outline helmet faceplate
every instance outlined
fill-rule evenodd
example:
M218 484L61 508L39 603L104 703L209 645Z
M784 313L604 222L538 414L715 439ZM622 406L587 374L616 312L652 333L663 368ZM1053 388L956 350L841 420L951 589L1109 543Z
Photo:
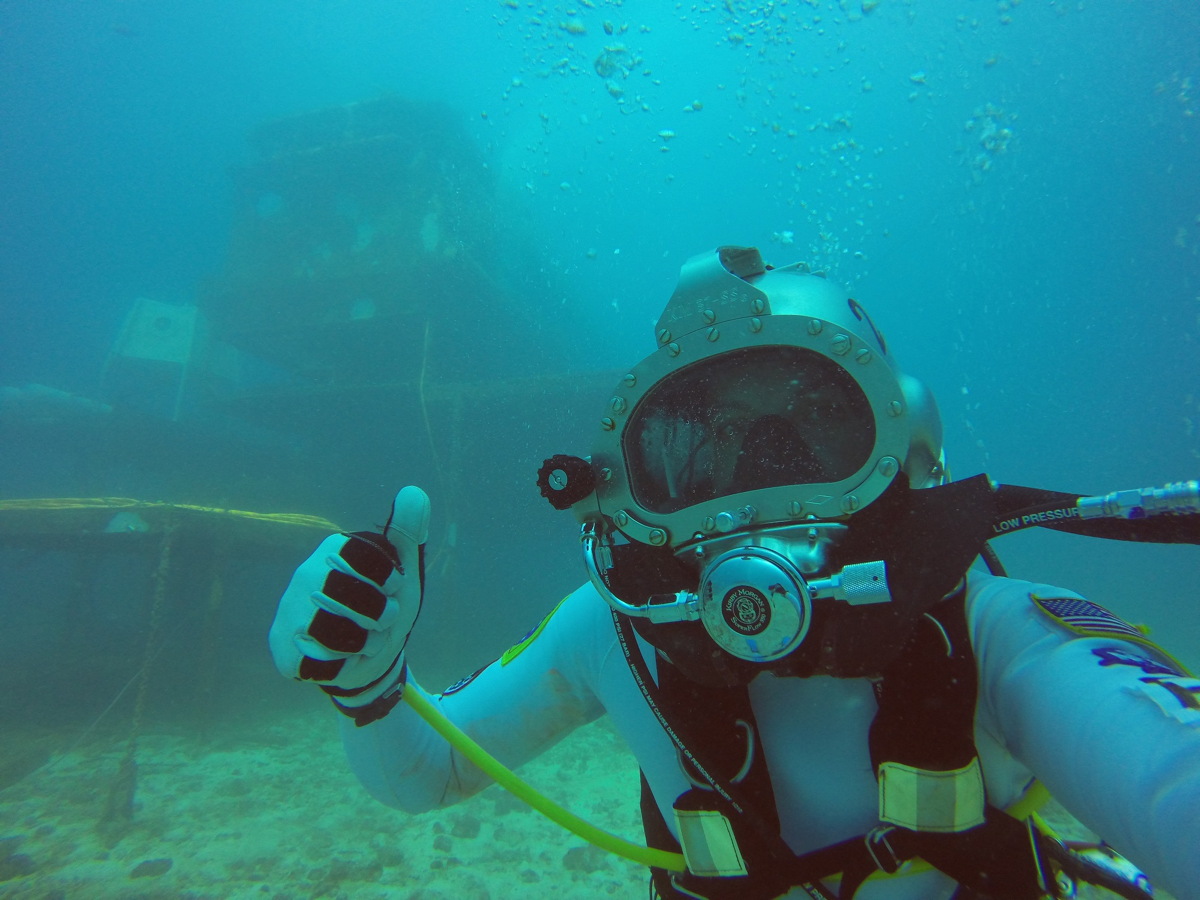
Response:
M900 374L864 308L834 285L801 264L767 271L754 248L726 248L691 259L682 269L679 284L656 326L658 349L624 376L610 401L592 457L600 513L632 540L677 549L736 530L842 518L875 501L903 468L915 488L941 482L941 424L931 397L919 382Z

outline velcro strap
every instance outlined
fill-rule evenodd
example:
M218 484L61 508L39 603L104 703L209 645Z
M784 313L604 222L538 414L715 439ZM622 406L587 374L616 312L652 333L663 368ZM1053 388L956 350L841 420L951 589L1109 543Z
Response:
M984 785L979 759L975 756L968 765L958 769L943 771L921 769L890 761L881 763L879 768L880 821L915 831L945 833L966 831L983 823L985 806Z
M386 608L386 598L379 588L345 573L334 570L329 572L322 587L322 593L349 609L363 616L378 621Z
M676 808L674 812L680 840L688 871L695 875L711 877L745 876L748 871L729 820L722 812L714 810L687 810Z
M357 654L363 650L368 636L367 631L347 618L319 608L315 613L307 631L310 636L323 646L336 653Z
M345 534L350 539L345 544L339 554L355 571L379 585L383 585L391 575L394 568L402 573L404 569L396 549L383 535L373 532L354 532Z

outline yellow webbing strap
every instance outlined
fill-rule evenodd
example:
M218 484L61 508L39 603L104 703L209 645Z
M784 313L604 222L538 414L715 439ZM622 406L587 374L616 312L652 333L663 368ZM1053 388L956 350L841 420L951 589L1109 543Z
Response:
M478 744L457 727L418 690L405 690L402 696L409 706L466 758L504 788L545 816L597 847L642 865L680 872L687 870L682 854L645 847L605 831L580 818L544 796L489 754Z
M1041 782L1035 779L1029 783L1020 797L1003 810L1006 813L1021 822L1031 818L1040 825L1042 821L1037 811L1052 799L1050 792ZM933 866L920 857L914 857L893 873L889 874L879 870L868 876L867 881L912 875L932 870Z

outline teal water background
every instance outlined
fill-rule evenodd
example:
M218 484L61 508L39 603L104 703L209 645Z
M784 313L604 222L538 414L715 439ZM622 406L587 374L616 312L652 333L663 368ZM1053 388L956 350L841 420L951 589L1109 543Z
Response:
M223 267L230 238L232 170L253 158L245 136L262 121L388 94L444 104L471 140L496 192L478 213L517 248L498 263L524 315L496 344L546 376L615 372L651 351L653 323L684 259L721 243L756 245L776 265L804 259L849 285L885 333L905 369L929 382L940 401L953 473L1096 494L1193 477L1200 471L1200 364L1200 6L1186 0L1062 2L608 2L178 2L0 2L0 386L39 384L94 398L109 350L134 297L188 304ZM435 470L421 421L361 402L293 420L283 435L237 419L205 421L224 443L217 457L154 429L126 432L97 465L94 432L63 426L46 439L0 420L0 491L6 498L101 493L326 516L350 528L381 521L393 490L414 479L435 494L435 550L453 550L453 583L432 600L414 651L435 687L494 656L582 578L572 523L544 508L530 485L539 460L556 451L586 453L606 394L602 385L568 408L535 403L461 426L489 448L455 473ZM145 638L142 597L153 559L97 560L86 599L72 586L70 550L10 553L3 577L5 668L51 684L83 657L50 641L62 621L89 609L91 647L110 664L91 692L60 700L81 715L101 709L131 670L111 662ZM1184 654L1200 660L1192 549L1108 545L1041 533L1011 537L999 546L1015 574L1063 583L1165 632ZM295 557L243 563L220 668L232 695L251 671L263 704L299 694L272 679L262 635ZM368 439L338 442L340 429L368 435L377 427L396 452L383 455ZM202 591L182 555L180 596ZM441 491L447 477L457 485L451 522ZM18 689L5 701L11 714L29 715Z

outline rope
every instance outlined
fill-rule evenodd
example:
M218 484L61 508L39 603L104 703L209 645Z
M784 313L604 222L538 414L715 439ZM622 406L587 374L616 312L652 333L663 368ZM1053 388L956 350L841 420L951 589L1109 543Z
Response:
M150 680L149 676L153 660L157 653L165 603L167 581L169 576L171 556L177 524L169 520L164 530L158 564L153 576L153 593L150 611L149 626L134 706L129 743L126 752L126 758L133 758L136 751Z
M338 526L325 518L303 514L281 513L266 513L189 504L172 503L163 501L149 501L118 497L102 497L98 498L39 498L0 500L0 513L15 511L83 510L94 509L159 509L167 511L186 511L295 526L318 528L328 531L342 531Z
M118 843L132 827L134 807L137 785L137 750L150 682L149 674L158 650L173 543L177 524L169 518L164 528L158 564L152 577L153 587L148 630L142 664L137 676L137 688L128 742L109 790L97 828L104 842L110 849Z

